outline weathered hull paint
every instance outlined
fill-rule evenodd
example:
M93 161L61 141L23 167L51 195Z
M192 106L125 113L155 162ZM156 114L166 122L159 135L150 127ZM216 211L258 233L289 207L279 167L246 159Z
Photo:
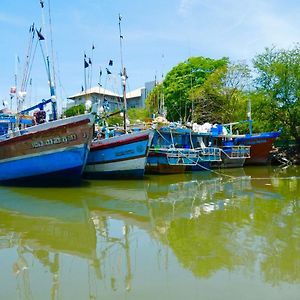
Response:
M222 155L222 161L220 165L221 167L228 168L236 168L243 167L246 160L246 158L230 158L224 155Z
M58 181L65 180L69 182L79 180L86 162L93 131L93 117L89 115L85 116L75 117L30 127L26 132L21 135L5 139L0 142L0 181L4 183L26 181L34 185L35 182Z
M149 146L152 136L147 132L137 132L139 133L126 134L96 141L92 143L86 166L84 170L84 176L88 178L97 178L101 179L106 178L142 178L144 175Z

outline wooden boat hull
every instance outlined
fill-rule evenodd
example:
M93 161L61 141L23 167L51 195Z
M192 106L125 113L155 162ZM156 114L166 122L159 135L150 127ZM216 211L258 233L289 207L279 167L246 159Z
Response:
M51 122L31 127L27 129L18 136L7 138L0 142L0 182L5 183L22 182L34 185L43 183L47 185L56 182L61 184L79 181L86 162L93 131L93 118L90 114Z
M95 141L92 143L86 166L84 170L84 176L88 178L98 178L102 179L111 178L142 178L144 175L149 146L151 142L152 136L148 130L135 133L122 135Z
M250 151L250 158L246 159L245 164L246 165L264 165L268 163L269 154L272 149L273 144L275 140L280 134L280 132L271 132L267 133L263 133L255 135L247 135L244 137L240 137L235 139L234 142L236 145L242 145L251 146Z
M186 170L186 166L184 165L177 165L159 164L159 163L154 165L152 164L147 163L146 168L146 173L151 174L177 174L184 173Z

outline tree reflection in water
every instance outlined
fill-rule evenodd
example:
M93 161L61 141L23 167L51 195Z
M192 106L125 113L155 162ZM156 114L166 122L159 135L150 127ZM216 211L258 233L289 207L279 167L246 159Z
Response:
M167 272L170 262L170 255L175 257L181 266L198 278L211 278L218 272L241 273L263 278L265 282L278 285L284 282L291 284L300 284L300 220L299 201L300 189L297 169L286 170L281 173L268 169L248 169L223 170L225 176L218 176L213 173L200 173L150 177L142 181L90 181L78 188L44 190L40 189L8 188L1 188L0 217L0 246L2 250L10 249L10 255L14 256L13 268L19 288L19 298L32 298L39 285L34 283L30 274L38 274L40 266L51 275L49 293L50 299L57 299L65 294L64 289L68 281L66 268L68 257L79 259L84 261L88 271L82 278L82 282L88 281L86 293L90 299L98 299L108 287L114 294L122 291L130 293L135 290L140 278L134 273L140 273L144 266L139 264L136 256L148 251L156 251L156 255L149 257L147 264L159 264L158 270ZM146 238L156 242L150 250L138 241ZM75 270L80 269L76 264Z

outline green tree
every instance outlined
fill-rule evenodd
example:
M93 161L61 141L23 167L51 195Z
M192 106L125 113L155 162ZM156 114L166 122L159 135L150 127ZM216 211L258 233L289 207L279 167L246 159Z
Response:
M132 124L133 124L139 121L144 121L148 118L150 117L149 114L148 110L144 108L131 108L129 109L128 110L128 117L131 123Z
M218 68L228 64L228 58L223 58L218 60L202 57L190 57L187 61L180 63L167 73L166 77L162 84L155 88L147 102L151 112L159 111L159 108L155 109L155 105L159 105L162 96L164 100L164 105L167 110L167 117L169 120L176 121L181 120L185 122L191 119L192 102L189 96L190 92L203 84L209 75L214 72ZM163 93L161 93L161 87L163 87Z
M163 104L164 100L163 85L162 83L158 83L155 87L149 94L145 102L147 111L149 116L154 113L155 114L162 114L162 111L164 103Z
M230 63L217 69L209 75L206 81L199 87L193 90L189 97L194 104L195 110L194 108L193 120L199 123L210 122L210 123L215 122L227 123L245 120L246 116L248 99L245 90L249 85L250 81L250 71L247 65L243 63L238 63L234 64Z
M69 108L65 111L63 115L67 117L69 117L77 115L84 114L85 112L85 105L83 104L78 104L80 105L76 105Z
M300 144L300 136L299 132L300 120L300 48L298 44L294 48L287 50L274 48L266 48L265 52L255 57L253 63L257 72L256 85L257 90L260 94L260 114L263 115L263 120L268 120L269 125L274 129L280 127L284 128L286 134L292 137Z
M131 124L135 124L139 121L146 121L149 116L147 109L143 108L129 108L127 112L127 116L130 121ZM107 116L103 116L102 119L106 121L107 125L112 126L116 125L121 126L123 126L124 120L122 114L117 112L119 111L115 111L111 113L113 115L107 114Z

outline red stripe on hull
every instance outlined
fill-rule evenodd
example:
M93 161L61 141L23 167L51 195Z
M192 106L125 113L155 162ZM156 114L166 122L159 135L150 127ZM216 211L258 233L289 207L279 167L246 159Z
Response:
M13 158L26 155L37 155L44 151L49 151L72 146L86 144L90 145L93 132L93 127L90 123L89 118L78 122L73 122L55 127L33 132L28 133L21 136L14 137L0 142L0 160Z
M149 133L144 134L139 136L130 136L130 134L125 138L121 140L114 141L113 138L105 140L100 140L92 143L90 151L92 151L91 152L109 148L117 147L120 146L133 143L134 142L143 141L149 139Z

